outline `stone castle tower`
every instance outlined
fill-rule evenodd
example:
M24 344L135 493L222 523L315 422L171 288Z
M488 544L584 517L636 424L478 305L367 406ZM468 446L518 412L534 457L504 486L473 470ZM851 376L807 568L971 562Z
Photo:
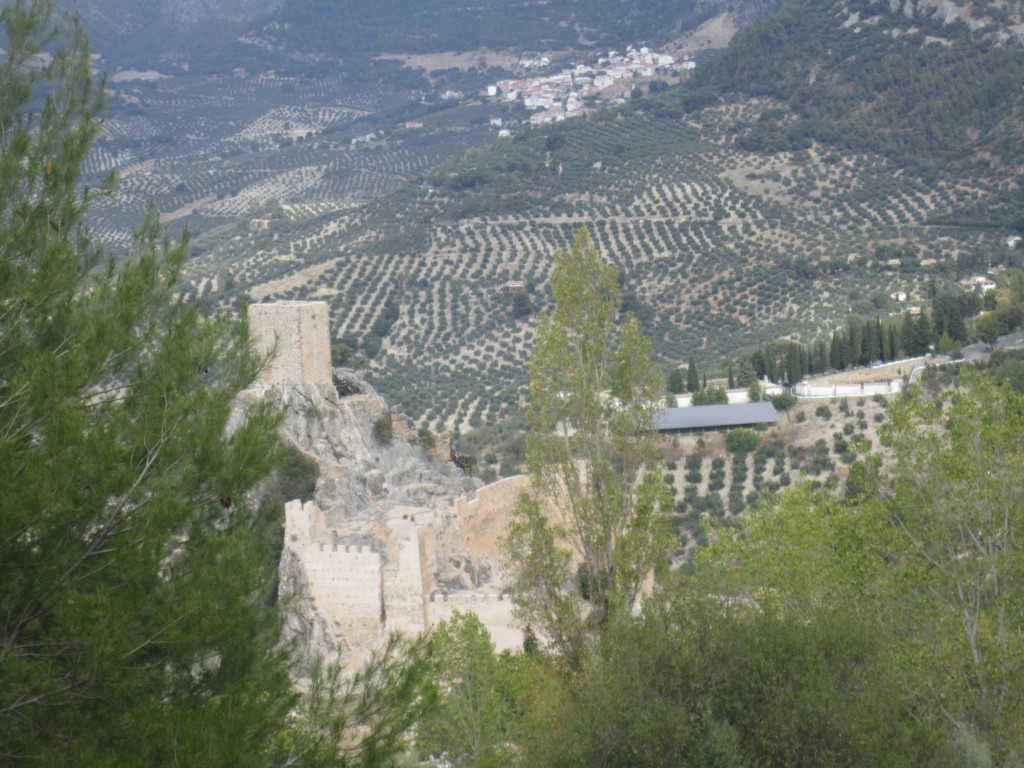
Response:
M329 307L326 302L306 301L283 301L263 304L255 304L249 307L249 320L259 351L264 352L277 345L277 353L262 374L262 383L268 386L278 384L302 384L325 385L332 382L329 328Z

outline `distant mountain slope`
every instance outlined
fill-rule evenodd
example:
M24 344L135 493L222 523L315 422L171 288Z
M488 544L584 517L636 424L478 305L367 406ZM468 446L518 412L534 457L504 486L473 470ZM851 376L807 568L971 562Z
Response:
M190 271L194 291L210 303L233 304L244 294L251 298L323 298L331 303L334 337L372 357L370 376L391 401L433 425L472 427L519 408L535 312L546 305L551 256L581 226L589 226L602 253L621 268L627 308L641 317L666 367L694 357L709 364L780 337L813 338L852 310L871 314L898 310L888 295L899 288L916 304L963 273L1015 258L1004 242L1022 199L1021 51L1010 25L968 16L951 4L937 20L928 6L796 1L738 34L727 52L684 86L547 128L527 130L505 113L514 135L489 146L496 103L471 103L423 115L421 127L407 129L371 85L360 86L368 101L337 104L348 78L331 54L298 47L316 17L258 23L278 37L253 37L245 46L281 60L335 71L318 79L304 72L249 77L236 99L254 112L208 145L202 170L186 162L190 131L166 137L179 155L171 168L129 144L134 104L160 97L170 113L185 103L184 123L222 118L172 81L125 92L125 114L112 124L127 134L109 140L109 156L137 156L137 172L123 181L141 196L156 182L176 176L170 211L199 198L219 214L196 240ZM461 34L457 24L437 24L451 6L428 0L389 27L373 15L386 4L352 6L365 30L408 35L415 29L441 31L428 44L446 47ZM547 13L556 35L576 33L573 22L560 27L555 14L584 8L567 0L508 8L507 13ZM408 154L418 146L457 155L432 172ZM376 178L374 199L349 195L358 179ZM276 110L256 109L255 94L278 94ZM418 85L393 94L396 104L417 103ZM223 90L237 89L236 79L209 76ZM487 2L476 10L506 13Z
M404 54L507 49L546 51L611 47L668 40L727 10L738 25L759 17L778 5L779 0L639 0L627 3L616 0L477 0L470 4L455 0L159 0L93 0L77 8L107 68L157 68L222 73L241 67L251 71L280 70L326 74L339 67L363 71L368 61L381 53Z
M985 3L959 9L950 2L938 7L924 3L892 7L869 0L793 0L769 18L738 33L725 55L704 73L703 82L717 93L733 93L751 97L771 97L788 109L767 111L744 134L742 142L752 150L799 149L817 141L924 165L954 161L997 164L1003 173L1019 163L1024 119L1024 54L1018 14Z
M230 269L235 286L257 298L316 296L332 302L336 336L372 356L375 382L414 416L466 425L484 422L518 407L532 329L528 316L546 303L551 254L580 226L590 226L599 249L622 269L627 306L642 318L665 364L679 364L692 355L709 363L780 335L807 339L828 329L850 310L874 313L894 309L888 294L898 288L922 302L937 284L1010 257L999 229L934 227L936 221L981 214L970 224L993 225L987 215L1016 194L1021 173L1021 49L996 26L906 16L901 8L797 1L739 35L726 54L692 85L613 111L524 134L453 161L401 191L362 208L291 225L278 241ZM226 263L216 246L206 258Z
M385 53L418 54L442 52L509 49L541 52L616 47L644 42L654 45L668 40L727 10L742 24L777 6L779 0L637 0L627 3L616 0L477 0L469 4L457 0L351 0L343 4L328 0L286 0L282 6L261 21L253 23L241 45L232 47L224 56L255 61L272 54L309 63L325 58L350 62L354 58Z
M362 208L306 221L271 224L271 233L249 234L241 227L203 258L227 268L234 288L257 299L316 297L331 302L335 337L373 357L372 379L412 416L469 427L515 410L520 402L535 311L546 305L552 253L570 242L575 227L589 226L600 251L622 269L627 308L639 315L665 364L681 364L693 355L709 364L778 337L814 338L855 308L870 313L887 310L888 294L899 287L920 302L932 281L948 280L1005 252L998 235L926 226L928 217L993 193L993 184L952 177L925 179L876 154L825 151L819 147L768 156L736 147L733 138L758 115L755 104L733 103L703 110L697 122L636 113L567 123L546 132L536 132L448 164L419 183ZM254 245L258 250L242 261L229 257Z
M267 13L279 4L282 0L91 0L74 4L88 31L93 47L103 58L104 66L110 69L135 67L143 69L163 67L173 64L185 66L194 60L204 59L241 35L250 21ZM65 6L72 7L70 0L63 0Z

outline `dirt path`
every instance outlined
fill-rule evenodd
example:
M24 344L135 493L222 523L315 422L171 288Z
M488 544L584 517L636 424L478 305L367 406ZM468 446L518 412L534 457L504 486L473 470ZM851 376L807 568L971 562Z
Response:
M215 195L211 195L191 202L171 212L160 214L160 222L165 223L189 216L197 210L204 207L217 199Z

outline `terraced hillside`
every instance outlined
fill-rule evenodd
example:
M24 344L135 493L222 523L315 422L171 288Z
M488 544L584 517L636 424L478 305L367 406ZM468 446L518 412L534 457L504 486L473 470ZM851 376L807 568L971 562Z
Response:
M369 356L375 384L413 416L436 428L465 428L500 418L520 406L534 313L546 305L551 255L587 225L600 251L621 269L626 307L642 319L666 368L691 357L710 365L778 337L805 340L829 331L851 310L878 311L897 288L921 303L947 282L1011 257L1004 238L1023 204L1021 185L1022 50L1005 26L936 17L936 6L920 3L905 13L858 0L793 0L778 14L748 28L692 82L575 120L497 140L488 118L508 108L471 97L454 106L426 98L421 75L384 61L411 81L405 86L360 85L350 74L196 76L116 84L118 105L91 170L122 167L121 195L100 211L100 234L123 243L146 198L155 197L168 222L188 221L197 234L190 271L191 290L211 303L234 307L239 299L322 298L332 303L335 338Z
M924 179L883 158L811 145L808 149L767 155L740 149L734 137L772 105L764 100L727 103L682 117L667 118L656 109L614 111L498 143L445 165L392 195L363 207L295 222L284 217L266 232L250 233L244 223L194 265L199 273L224 272L235 290L256 299L321 298L331 302L335 336L370 354L374 381L411 414L437 427L467 427L494 419L520 404L532 327L528 313L544 306L552 255L580 226L589 226L599 250L621 268L627 307L640 316L666 364L681 363L692 354L708 362L731 356L760 342L783 337L811 339L872 294L899 288L923 298L927 283L956 273L957 264L998 257L1006 247L994 232L929 226L927 219L999 190L999 184L986 176Z
M95 233L114 248L131 243L131 229L149 201L154 201L168 223L187 218L189 226L197 234L245 218L272 203L300 203L335 209L396 190L411 177L436 166L446 158L492 140L496 132L487 127L488 110L478 104L453 105L422 103L423 92L397 86L352 84L341 73L321 78L237 74L131 78L115 75L109 86L110 109L101 137L87 164L86 173L93 182L117 168L117 196L97 201ZM402 126L414 115L422 127L410 131Z

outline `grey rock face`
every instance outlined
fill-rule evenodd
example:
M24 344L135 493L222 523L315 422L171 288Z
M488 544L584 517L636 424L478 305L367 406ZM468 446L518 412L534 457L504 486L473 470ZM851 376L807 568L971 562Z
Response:
M432 459L419 447L397 439L390 445L381 445L373 436L373 423L388 411L387 404L371 387L352 372L337 370L336 375L351 383L356 381L362 393L340 397L335 386L294 385L270 388L264 395L276 401L285 409L284 431L295 446L318 461L321 473L315 499L318 505L337 520L366 520L394 506L428 506L435 502L472 492L480 483L465 476L451 464Z

